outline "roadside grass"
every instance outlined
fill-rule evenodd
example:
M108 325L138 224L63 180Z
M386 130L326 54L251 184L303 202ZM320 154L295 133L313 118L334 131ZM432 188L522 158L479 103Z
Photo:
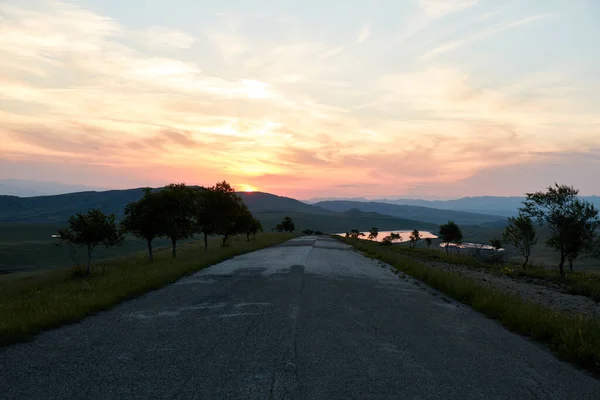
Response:
M437 249L415 248L412 249L399 243L399 245L390 246L389 250L406 256L428 261L441 262L458 265L464 265L476 268L484 269L491 273L497 274L501 274L512 277L516 279L523 278L527 278L536 279L563 286L569 294L586 296L597 302L600 302L600 272L596 271L578 271L570 272L567 267L566 277L561 277L558 271L558 267L550 268L540 265L528 265L526 269L522 268L521 264L515 263L490 263L473 256L463 250L463 254L457 254L455 250L450 250L450 254L446 255L445 251L441 251ZM347 242L353 244L355 241Z
M141 252L121 258L103 261L95 264L92 275L81 279L73 277L73 268L59 268L37 272L17 273L0 276L0 346L27 340L39 332L65 324L79 321L87 316L109 308L125 300L133 298L171 283L184 276L238 255L274 245L288 240L299 235L295 234L264 233L249 242L242 236L231 238L229 247L219 247L220 238L212 238L209 242L209 249L205 252L202 241L185 244L178 249L178 259L171 259L170 249L156 251L154 263L147 261L147 253Z
M595 373L600 375L600 320L577 314L555 311L546 307L523 300L519 297L480 283L461 274L440 269L419 262L394 249L393 246L385 247L368 241L337 238L353 246L367 256L381 260L399 270L420 280L491 318L498 320L510 330L544 343L561 358L575 363Z

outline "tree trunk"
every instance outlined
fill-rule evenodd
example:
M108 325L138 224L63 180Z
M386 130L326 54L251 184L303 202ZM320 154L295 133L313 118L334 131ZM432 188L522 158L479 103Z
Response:
M250 239L250 233L247 233L247 240L249 243Z
M448 251L449 244L448 244L445 246L446 254L449 255L449 249Z
M175 238L171 238L172 244L172 258L176 258L176 240Z
M208 233L204 232L204 243L205 251L209 250L208 249L208 245L207 234Z
M226 241L229 235L227 234L225 234L223 238L222 245L222 247L225 247L226 243Z
M91 271L91 265L92 251L92 247L88 245L88 258L86 270L86 275L89 275Z
M568 260L570 271L573 272L573 262L574 262L573 258L569 257Z
M561 254L559 266L560 276L563 277L565 276L564 267L564 265L566 257L563 253L562 251Z
M525 260L523 264L523 268L525 271L529 258L529 256L525 256Z
M152 240L150 237L148 240L147 238L148 252L148 258L150 262L153 262L153 255Z

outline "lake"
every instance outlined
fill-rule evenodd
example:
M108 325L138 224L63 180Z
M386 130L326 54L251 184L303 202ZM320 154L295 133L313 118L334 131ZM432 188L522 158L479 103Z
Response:
M461 249L475 249L490 250L494 250L493 246L474 243L462 243L460 246ZM454 248L458 247L456 244L452 243L449 246L449 248ZM440 247L444 248L445 247L445 243L440 243ZM506 249L502 248L501 248L497 250L499 251L503 251Z
M378 235L375 241L380 242L382 241L384 237L388 236L392 233L396 233L400 234L402 239L401 242L408 242L412 231L404 230L397 230L393 231L379 231ZM431 232L425 231L419 231L422 239L428 238L435 239L438 237ZM366 232L362 232L365 236L360 238L367 239L369 234L367 230ZM338 233L335 235L345 236L346 233ZM395 243L399 243L396 240Z

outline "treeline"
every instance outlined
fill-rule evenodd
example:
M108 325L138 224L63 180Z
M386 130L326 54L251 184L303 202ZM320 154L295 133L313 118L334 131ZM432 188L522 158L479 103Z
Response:
M162 189L154 190L149 188L145 189L143 197L139 200L129 204L125 207L123 220L117 224L115 214L106 215L96 208L86 213L79 213L70 217L68 227L58 231L58 236L63 243L82 246L87 249L87 262L86 271L89 275L93 249L98 245L111 246L118 246L122 244L126 234L130 233L139 238L146 240L148 248L148 259L153 262L153 240L157 238L169 238L172 245L172 256L176 257L177 242L199 234L204 235L204 247L208 250L208 235L222 235L222 246L226 246L228 238L237 234L245 234L248 240L262 229L261 223L253 216L241 198L227 182L223 181L211 187L193 187L182 184L171 184Z

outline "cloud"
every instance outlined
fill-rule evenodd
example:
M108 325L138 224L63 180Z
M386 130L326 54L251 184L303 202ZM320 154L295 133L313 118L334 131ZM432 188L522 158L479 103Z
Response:
M553 15L552 13L547 13L521 19L486 29L466 38L446 43L427 52L420 58L423 60L429 60L444 53L451 51L463 46L479 41L495 34L527 24L540 20L545 19Z
M321 190L340 190L346 193L394 194L418 186L466 181L490 166L500 169L540 160L546 152L567 151L575 155L600 145L597 135L600 119L592 105L599 92L591 85L581 85L568 74L548 70L492 82L469 68L449 63L429 66L419 59L422 36L414 36L414 43L397 44L386 36L369 42L369 46L354 46L369 39L370 25L365 25L358 36L351 26L336 39L313 32L290 30L286 24L268 25L264 16L256 17L268 33L264 38L245 28L253 21L246 15L226 14L205 24L198 36L158 25L136 30L70 3L44 2L45 7L25 7L6 2L0 4L0 87L0 158L14 166L30 161L32 170L47 170L76 181L82 175L65 167L45 168L49 164L94 165L90 174L105 186L120 174L108 171L120 170L146 184L164 184L174 178L207 185L221 178L287 191L283 194L305 193L307 197ZM453 8L429 4L431 20L468 7L467 2L455 2ZM533 22L521 20L512 25Z
M358 45L363 43L370 37L371 31L371 27L369 23L368 25L364 25L361 29L358 36L353 44Z
M426 12L426 14L432 17L437 18L466 9L472 7L477 4L480 0L419 0L419 4L422 9Z
M195 38L181 31L163 27L156 26L148 28L144 31L143 36L148 46L169 47L183 49L189 48L196 42Z

